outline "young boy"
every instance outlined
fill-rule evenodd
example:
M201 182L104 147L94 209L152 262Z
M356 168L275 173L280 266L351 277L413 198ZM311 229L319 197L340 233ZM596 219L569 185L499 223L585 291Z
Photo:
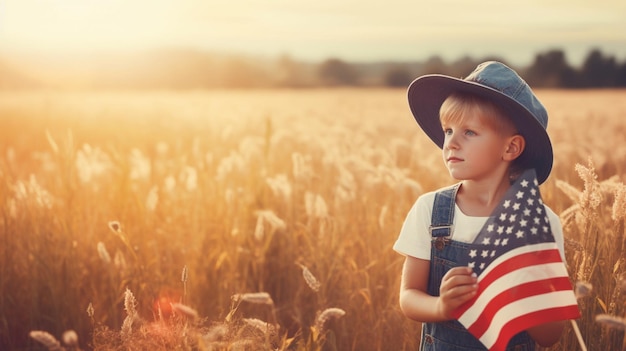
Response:
M525 169L535 168L539 184L543 183L551 172L553 157L551 142L546 131L548 117L545 109L525 82L510 68L499 62L484 62L463 80L441 75L429 75L418 78L410 86L408 92L409 104L414 117L426 134L442 149L444 162L451 176L459 182L450 210L453 214L453 225L445 240L434 240L430 227L439 211L433 216L436 192L426 193L419 197L408 214L394 247L397 252L405 255L400 292L400 307L407 317L423 323L420 350L484 350L485 346L452 317L452 312L477 294L477 278L470 267L460 266L461 258L467 256L468 248L517 176ZM518 334L510 340L506 350L534 350L536 343L542 346L550 346L560 339L565 321L547 323ZM545 208L555 240L564 260L562 228L558 216L546 206Z

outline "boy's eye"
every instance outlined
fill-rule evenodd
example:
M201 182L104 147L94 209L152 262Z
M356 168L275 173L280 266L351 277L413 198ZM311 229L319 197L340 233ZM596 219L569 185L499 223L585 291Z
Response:
M463 131L463 133L464 135L471 136L477 135L475 131L467 129ZM444 135L452 135L454 132L455 131L451 128L443 128Z

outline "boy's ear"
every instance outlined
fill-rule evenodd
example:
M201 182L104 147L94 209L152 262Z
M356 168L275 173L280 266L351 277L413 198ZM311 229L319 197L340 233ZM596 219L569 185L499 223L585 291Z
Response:
M521 155L525 148L525 138L517 133L516 135L510 137L507 146L506 150L502 158L507 161L513 161Z

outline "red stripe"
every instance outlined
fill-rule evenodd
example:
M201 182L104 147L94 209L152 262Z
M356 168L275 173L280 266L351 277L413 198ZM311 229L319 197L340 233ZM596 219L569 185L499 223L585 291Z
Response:
M483 277L481 277L477 294L473 299L467 302L453 312L453 317L457 319L470 308L485 290L496 280L508 273L524 267L548 263L561 262L563 261L557 248L547 250L524 253L510 258L500 263Z
M524 253L510 258L500 263L481 279L480 285L485 288L486 288L502 276L508 273L521 268L541 264L560 262L562 262L562 260L558 249L554 248L554 249Z
M515 286L503 291L492 298L482 311L478 320L470 326L466 326L471 333L479 338L486 332L490 325L495 314L503 307L513 302L527 297L549 293L555 291L562 291L571 290L572 287L568 277L560 277L558 278L548 279L530 282Z
M495 343L490 349L490 351L501 351L506 350L509 340L518 333L534 326L566 319L575 319L580 317L580 313L577 305L570 305L561 307L546 309L523 315L512 319L504 325Z

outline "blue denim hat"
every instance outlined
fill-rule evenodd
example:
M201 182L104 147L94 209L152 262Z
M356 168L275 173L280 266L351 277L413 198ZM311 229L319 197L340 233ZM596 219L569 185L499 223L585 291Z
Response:
M524 168L535 168L538 180L540 184L544 182L550 174L553 162L553 152L551 143L546 130L548 121L547 111L534 94L529 86L514 70L499 62L489 61L481 64L468 76L464 80L438 74L425 75L418 78L411 83L408 89L408 100L411 111L416 121L428 136L442 149L445 136L439 119L439 111L442 104L449 95L455 92L469 93L488 99L499 106L511 119L519 132L526 140L526 148L518 160Z

